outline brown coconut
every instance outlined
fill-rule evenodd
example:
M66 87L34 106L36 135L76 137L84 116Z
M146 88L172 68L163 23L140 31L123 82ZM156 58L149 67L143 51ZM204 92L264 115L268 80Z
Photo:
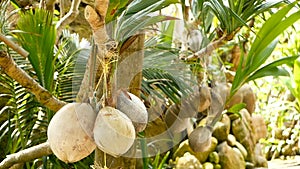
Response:
M247 104L246 105L246 108L251 115L254 112L255 108L256 96L252 89L251 89L250 85L246 84L245 84L233 95L228 105L227 104L227 108L229 108L236 104L243 103ZM231 88L228 88L228 92L230 89Z
M96 145L91 137L92 129L96 117L96 113L95 113L90 105L86 103L69 103L63 107L55 114L51 120L47 130L48 140L51 149L56 156L61 160L67 163L71 163L76 162L86 157L93 152L96 147Z
M211 102L211 96L209 87L205 86L202 86L200 89L200 103L198 108L198 112L202 112L208 108L210 106Z
M138 97L131 93L124 91L120 91L118 96L117 99L117 103L116 108L122 112L127 115L132 122L135 128L136 132L140 132L144 130L146 127L148 120L148 113L146 108L144 104Z
M194 130L193 130L189 136L188 141L189 139L189 144L191 148L194 152L203 152L207 151L210 147L212 138L212 128L208 126L202 126L198 127Z
M134 127L131 121L125 114L118 110L112 107L106 106L100 110L97 116L95 123L93 133L94 131L94 139L96 144L98 148L104 152L116 157L123 154L127 152L134 142L136 134Z

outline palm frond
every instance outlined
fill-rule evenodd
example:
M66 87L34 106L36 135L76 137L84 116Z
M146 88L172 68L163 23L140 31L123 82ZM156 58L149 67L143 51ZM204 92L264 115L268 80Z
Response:
M186 82L179 78L174 76L166 71L160 69L154 68L146 68L148 69L143 69L143 73L142 90L147 94L154 94L160 98L168 98L174 103L179 103L182 96L189 94L191 91L191 89Z
M259 68L259 74L267 73L268 69L269 68L263 69L267 72L262 72L260 68L263 64L269 57L273 51L278 41L277 37L300 18L300 11L294 12L290 16L286 17L289 11L294 7L296 3L293 3L286 6L273 15L265 22L260 30L257 34L257 36L252 44L245 63L246 67L243 67L243 57L241 60L235 77L233 82L230 95L232 96L240 87L250 79L253 80L253 76L250 75L255 75ZM281 71L277 73L282 73ZM260 77L262 76L257 76Z
M176 19L171 17L162 15L150 16L150 14L169 5L173 3L177 3L179 1L175 0L152 0L145 2L147 1L133 0L135 1L131 2L118 18L116 21L110 23L110 27L115 28L110 32L110 36L114 39L121 44L127 39L132 36L138 33L139 33L149 26L162 21Z
M0 144L3 149L1 155L7 155L40 143L46 140L46 130L47 122L41 122L42 115L45 115L45 110L35 99L35 97L16 82L5 74L0 72L1 95L0 93L0 110L1 114L0 125ZM14 57L17 58L19 63L21 63L23 59L24 63L27 61L20 57ZM5 157L1 157L1 159Z
M49 112L38 102L36 100L34 96L8 76L0 72L0 88L1 92L0 97L0 140L1 154L0 159L4 159L6 155L17 152L21 150L46 141L47 139L47 127L53 113ZM58 73L58 77L55 81L59 84L55 87L55 91L61 98L71 102L74 98L73 95L75 95L72 88L72 85L79 87L85 70L85 64L89 55L88 45L84 46L84 41L80 42L77 35L64 32L65 37L64 42L60 50L57 51L59 56L56 65L56 70ZM39 168L41 165L48 166L48 168L68 168L70 167L89 168L89 164L93 164L93 160L92 156L84 160L74 164L65 164L58 160L53 154L48 157L45 157L26 164L26 168ZM29 61L20 56L14 54L14 59L19 66L34 78L36 78L36 74L33 69ZM71 76L71 82L69 79Z
M146 1L138 0L134 0L128 5L127 12L129 14L134 14L141 11L154 4L159 3L160 5L153 7L150 8L151 12L153 12L164 8L171 4L178 3L181 1L177 0L150 0Z
M51 92L53 88L54 63L55 61L54 54L53 54L56 35L56 31L54 26L52 22L52 14L47 11L39 9L35 9L37 10L32 10L28 11L21 15L21 17L16 25L19 30L17 34L18 39L23 48L30 53L28 58L35 71L41 85Z
M17 152L21 150L40 143L46 141L46 134L47 120L42 120L47 118L44 108L36 101L34 96L26 90L20 85L11 78L5 74L0 70L0 117L0 144L1 150L0 160L4 159L6 155ZM13 31L9 30L10 21L10 17L16 14L16 11L9 13L6 11L7 5L11 2L7 1L1 1L0 4L1 5L0 16L1 33L12 39L15 37L9 36ZM18 55L15 51L11 51L5 44L1 43L1 50L5 50L11 55L12 55L17 65L27 72L30 76L36 79L36 74L32 66L29 61ZM27 162L26 166L28 167L29 164ZM34 44L38 44L35 41Z
M106 18L105 16L106 23L108 23L116 19L116 17L120 15L123 11L128 3L128 0L110 0L110 3L107 11Z
M74 102L83 78L86 66L87 61L90 54L90 50L91 46L90 46L89 42L84 39L80 40L78 34L71 34L68 30L64 30L62 35L63 37L58 49L56 49L57 61L55 66L55 70L57 73L55 89L56 95L62 100L69 102Z
M9 2L8 0L4 0L0 2L0 26L1 30L0 32L5 34L6 31L7 33L8 28L7 21L7 17L6 13Z
M225 32L229 34L233 32L238 28L242 26L248 26L246 23L257 15L262 13L283 2L284 1L280 0L270 2L266 2L262 0L252 0L248 1L242 0L229 0L225 1L219 0L211 0L203 2L203 5L202 10L208 11L206 9L210 9L218 19L219 20L221 29ZM209 12L204 13L209 15Z

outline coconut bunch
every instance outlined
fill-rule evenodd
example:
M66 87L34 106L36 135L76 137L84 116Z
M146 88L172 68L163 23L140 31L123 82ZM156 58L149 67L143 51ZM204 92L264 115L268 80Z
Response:
M224 107L228 109L234 105L244 103L249 113L252 114L255 108L256 97L250 86L246 84L244 85L234 94L226 105L225 104L227 100L230 93L231 84L224 84L204 92L200 98L206 95L209 100L209 104L207 104L209 107L207 116L207 121L205 126L199 126L194 129L189 135L189 144L192 150L196 152L205 152L211 143L212 133L213 135L213 129L215 125L219 120L222 114ZM205 107L206 110L208 107Z
M47 133L48 137L48 141L53 152L59 159L67 163L71 163L76 162L86 157L92 153L96 147L106 153L116 157L121 155L127 152L133 144L136 136L137 132L143 131L146 127L148 119L148 114L145 106L141 100L136 96L126 91L119 91L116 99L117 101L116 108L110 106L106 106L100 109L100 110L97 114L89 103L70 103L61 108L53 117L49 124Z
M199 126L194 129L190 134L188 140L189 140L189 144L192 150L196 152L203 152L207 151L211 144L213 131L213 127L220 117L223 109L224 100L222 98L216 91L217 90L211 90L210 93L211 98L211 102L210 107L208 111L207 118L208 119L205 126Z

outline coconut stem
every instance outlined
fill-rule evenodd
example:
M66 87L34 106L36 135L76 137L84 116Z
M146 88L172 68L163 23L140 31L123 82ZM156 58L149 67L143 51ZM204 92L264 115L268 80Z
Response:
M104 151L104 158L103 156L104 160L104 168L106 169L107 168L106 159L106 153Z

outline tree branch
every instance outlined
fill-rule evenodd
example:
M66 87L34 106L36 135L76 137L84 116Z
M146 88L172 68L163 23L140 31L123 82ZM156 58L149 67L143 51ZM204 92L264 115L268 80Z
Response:
M71 6L71 7L68 13L62 18L58 21L56 25L57 33L57 40L60 35L61 35L62 29L64 29L66 25L67 25L74 21L77 16L79 13L79 9L78 9L81 2L81 0L73 0Z
M0 164L0 169L6 169L19 163L24 163L40 157L52 154L52 150L51 150L48 142L47 142L40 144L18 152L7 156Z
M89 23L92 29L93 33L93 37L95 42L98 46L99 48L102 44L103 45L108 41L108 37L105 26L105 18L108 6L105 7L105 4L108 5L108 1L107 0L103 0L103 1L101 4L100 2L96 0L95 10L93 7L89 6L88 5L85 9L85 17L86 19ZM98 4L100 5L97 5Z
M9 56L6 52L2 51L0 51L0 66L4 72L12 78L14 79L20 84L34 94L40 103L41 103L50 109L56 112L57 111L63 106L66 104L66 103L59 100L49 93L49 91L42 87L23 70L17 66L17 65L14 61L11 56Z
M25 58L30 54L21 47L16 44L9 39L7 37L0 33L0 41L2 41L8 46L18 53Z
M93 36L95 44L97 47L97 57L100 58L95 60L93 51L88 60L84 77L81 84L80 89L77 95L76 101L80 102L85 100L88 96L86 95L90 92L91 88L90 79L94 71L97 71L95 79L96 84L97 83L102 73L102 66L99 59L104 59L106 52L106 48L104 44L108 41L108 37L105 26L105 19L106 13L108 6L108 0L104 0L103 2L96 1L95 9L90 6L86 6L85 11L85 17L86 19L89 23L91 27L93 32ZM98 93L97 95L102 95L102 93ZM91 70L94 68L96 70Z
M226 37L227 36L222 36L221 38L217 40L212 42L207 46L199 51L193 54L186 57L182 56L181 59L187 61L193 60L204 57L211 55L211 54L214 50L218 48L225 43Z

